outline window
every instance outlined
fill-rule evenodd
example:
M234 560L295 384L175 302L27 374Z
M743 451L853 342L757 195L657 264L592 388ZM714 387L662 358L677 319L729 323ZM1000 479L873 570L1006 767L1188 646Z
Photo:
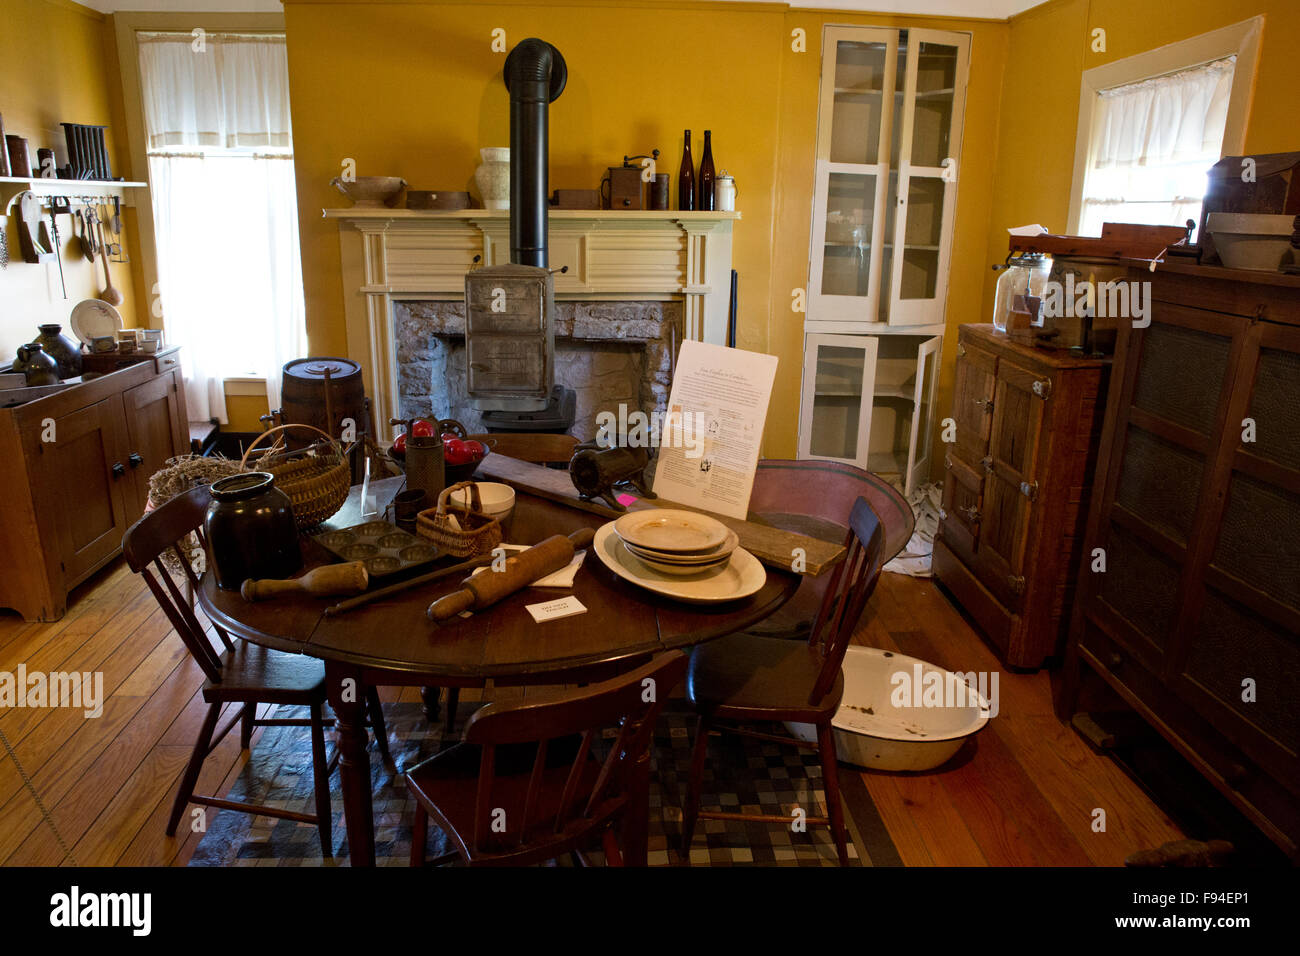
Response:
M1093 157L1086 171L1078 229L1081 235L1100 236L1103 222L1118 222L1175 225L1198 219L1207 183L1206 173L1220 158L1235 56L1178 72L1099 92L1092 131Z
M225 422L224 379L251 375L267 380L269 407L279 407L280 370L284 363L306 353L306 336L284 36L261 34L206 34L199 43L192 34L140 33L138 39L148 158L158 262L158 293L169 341L181 345L190 418Z
M1256 18L1083 72L1068 232L1081 235L1099 236L1104 222L1180 225L1198 219L1210 169L1222 156L1241 153L1263 18Z

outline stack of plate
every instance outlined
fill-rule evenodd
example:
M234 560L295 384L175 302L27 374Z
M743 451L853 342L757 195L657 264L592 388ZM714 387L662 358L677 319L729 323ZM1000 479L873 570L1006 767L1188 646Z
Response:
M638 561L660 573L675 576L687 576L719 571L729 563L739 544L738 536L724 525L709 516L680 510L655 509L627 514L615 521L613 527L625 550Z

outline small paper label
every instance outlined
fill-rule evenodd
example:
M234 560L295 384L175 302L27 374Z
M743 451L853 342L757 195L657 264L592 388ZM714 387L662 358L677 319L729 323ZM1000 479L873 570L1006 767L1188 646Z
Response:
M586 613L587 609L575 596L571 595L562 599L530 605L526 605L526 609L537 623Z

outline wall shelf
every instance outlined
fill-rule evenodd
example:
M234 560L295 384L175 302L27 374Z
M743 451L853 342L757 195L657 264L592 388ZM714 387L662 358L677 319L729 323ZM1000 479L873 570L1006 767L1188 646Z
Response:
M110 197L122 192L125 205L132 205L125 201L125 191L132 189L147 188L148 184L144 182L120 181L76 180L40 177L0 177L0 213L7 214L14 199L23 192L31 191L41 195Z

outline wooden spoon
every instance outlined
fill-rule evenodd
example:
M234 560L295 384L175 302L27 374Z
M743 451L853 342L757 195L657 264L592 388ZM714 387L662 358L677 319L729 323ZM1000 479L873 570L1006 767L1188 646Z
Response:
M96 223L99 231L99 249L104 270L106 287L98 298L114 306L122 305L124 298L123 294L113 286L103 235L102 223Z

